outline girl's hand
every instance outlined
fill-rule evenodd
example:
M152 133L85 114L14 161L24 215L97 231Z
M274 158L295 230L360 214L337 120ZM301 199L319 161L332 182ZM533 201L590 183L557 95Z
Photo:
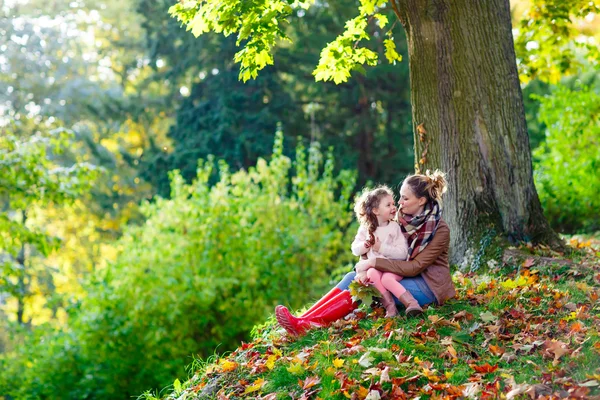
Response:
M368 240L367 239L364 243L365 248L368 249L372 246L372 243Z
M358 283L364 286L368 286L373 283L371 281L368 277L369 276L363 275L365 276L356 279Z
M373 245L373 250L377 252L379 252L381 246L381 242L378 237L375 237L375 243Z

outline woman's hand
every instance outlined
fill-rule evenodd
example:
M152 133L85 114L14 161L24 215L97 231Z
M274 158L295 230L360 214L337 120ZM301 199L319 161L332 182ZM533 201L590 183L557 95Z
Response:
M378 237L375 237L375 243L373 245L373 250L377 252L379 252L381 246L381 242Z

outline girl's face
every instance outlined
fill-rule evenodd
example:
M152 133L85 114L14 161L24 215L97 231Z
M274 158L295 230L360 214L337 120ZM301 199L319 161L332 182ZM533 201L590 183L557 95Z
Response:
M423 210L426 202L427 201L425 197L417 198L412 190L407 185L403 184L400 190L399 208L401 213L411 215L416 215L420 214Z
M395 215L397 211L394 201L393 197L391 195L387 195L380 200L379 206L373 209L373 212L377 217L380 222L386 222L394 219Z

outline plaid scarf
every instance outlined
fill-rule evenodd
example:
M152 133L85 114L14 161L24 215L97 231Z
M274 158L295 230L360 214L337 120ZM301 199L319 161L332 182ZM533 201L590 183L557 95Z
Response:
M416 216L406 215L398 215L398 222L400 223L402 231L409 245L408 253L409 255L408 260L414 259L433 239L441 218L441 209L436 201L426 205L422 213Z

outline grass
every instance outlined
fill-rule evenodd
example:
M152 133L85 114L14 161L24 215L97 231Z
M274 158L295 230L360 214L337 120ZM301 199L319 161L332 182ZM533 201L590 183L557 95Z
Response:
M529 399L544 396L548 398L581 398L600 396L600 308L598 298L600 294L600 240L584 244L578 241L574 244L578 249L571 263L540 261L545 249L524 249L524 259L493 270L479 270L475 273L455 273L453 277L459 295L442 306L428 308L422 316L415 318L383 318L383 309L364 305L354 314L325 328L315 329L298 338L291 337L278 327L273 317L253 330L253 342L244 344L227 356L214 356L205 361L195 361L190 368L190 378L184 383L177 382L163 395L144 394L141 398L187 399L206 398L224 399L245 398L279 399L300 398L342 399L409 398L504 398Z

